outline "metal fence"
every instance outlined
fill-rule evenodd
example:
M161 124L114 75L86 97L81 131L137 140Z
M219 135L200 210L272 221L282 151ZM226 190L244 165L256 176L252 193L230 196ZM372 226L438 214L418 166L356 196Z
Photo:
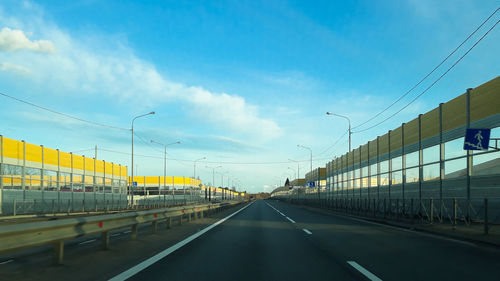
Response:
M467 92L410 121L395 129L341 156L334 159L326 164L326 176L321 177L318 169L306 174L306 182L314 181L316 188L310 188L317 193L317 199L357 199L400 200L433 198L437 199L454 198L466 199L500 197L500 150L498 144L500 137L500 76L474 89L468 89ZM464 149L464 137L467 128L478 128L491 129L490 150L473 151ZM326 179L326 185L321 184Z
M341 198L319 199L315 193L300 192L297 188L294 191L287 194L273 195L273 198L296 204L328 209L344 213L387 220L395 220L404 221L409 223L444 224L454 228L458 225L471 226L481 225L484 234L488 234L489 231L493 226L500 230L500 198L465 199L449 198L435 199L431 198L423 199L416 199L412 198L403 200L398 198L394 199L385 198L381 199L355 198Z

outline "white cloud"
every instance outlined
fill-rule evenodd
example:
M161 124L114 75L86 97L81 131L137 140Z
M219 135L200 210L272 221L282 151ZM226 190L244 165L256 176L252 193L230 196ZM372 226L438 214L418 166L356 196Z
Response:
M10 63L6 62L0 62L0 71L3 71L12 72L18 75L24 75L22 76L29 75L31 72L31 70L23 66Z
M26 37L25 33L21 30L14 30L4 26L0 32L0 51L4 51L13 52L25 49L37 52L44 53L53 53L55 50L54 46L51 41L45 40L40 40L32 41Z
M281 136L283 133L282 129L272 120L264 119L258 117L258 107L247 104L243 98L239 96L229 95L224 93L220 94L215 94L198 87L191 87L192 94L188 95L188 101L195 105L197 113L204 118L213 122L218 123L225 122L232 130L240 132L248 131L253 132L254 137L261 139L272 139Z
M209 123L218 128L253 140L264 141L283 135L282 129L272 120L266 119L261 117L257 106L249 104L241 96L222 93L214 93L201 87L196 87L172 81L157 71L154 65L137 57L129 48L123 47L122 42L115 42L109 39L85 38L81 40L74 38L59 28L38 18L34 20L39 24L29 33L42 34L51 41L30 41L22 30L3 29L0 38L0 49L11 51L8 55L0 53L0 61L8 61L7 65L13 65L20 62L31 70L30 82L35 82L38 88L45 88L48 93L67 95L72 92L79 95L108 95L119 101L127 102L141 100L136 106L157 107L172 101L182 102L192 109L185 113L195 115L201 122ZM57 46L57 52L49 56L40 56L34 53L13 52L25 48L41 51L49 51L53 45ZM96 47L94 42L99 42L109 47ZM93 43L88 43L85 39Z

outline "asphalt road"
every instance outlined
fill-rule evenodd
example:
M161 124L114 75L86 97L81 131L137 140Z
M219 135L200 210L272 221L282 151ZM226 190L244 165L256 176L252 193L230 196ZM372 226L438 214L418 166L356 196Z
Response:
M268 200L258 200L224 222L154 263L138 272L129 280L326 280L500 280L500 250L473 244L347 218L327 215L311 211L281 202Z

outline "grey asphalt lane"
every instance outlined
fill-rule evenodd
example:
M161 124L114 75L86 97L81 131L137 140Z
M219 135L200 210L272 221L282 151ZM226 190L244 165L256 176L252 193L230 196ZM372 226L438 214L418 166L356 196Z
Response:
M492 248L459 241L386 226L369 223L345 217L328 215L305 209L289 204L272 200L266 201L286 216L294 220L296 228L306 228L311 231L311 243L308 245L329 253L334 253L337 258L356 262L383 280L500 280L500 251L496 248Z
M130 280L235 280L239 281L250 280L360 280L361 276L344 260L338 258L335 252L329 252L314 246L313 235L308 234L268 206L264 200L257 201L226 221L179 249L133 276Z

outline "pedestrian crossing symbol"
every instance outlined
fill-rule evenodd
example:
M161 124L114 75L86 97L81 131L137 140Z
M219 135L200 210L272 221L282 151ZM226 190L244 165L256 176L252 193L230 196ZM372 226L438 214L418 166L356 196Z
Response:
M487 150L489 145L490 135L490 129L467 129L465 138L464 143L464 150Z

